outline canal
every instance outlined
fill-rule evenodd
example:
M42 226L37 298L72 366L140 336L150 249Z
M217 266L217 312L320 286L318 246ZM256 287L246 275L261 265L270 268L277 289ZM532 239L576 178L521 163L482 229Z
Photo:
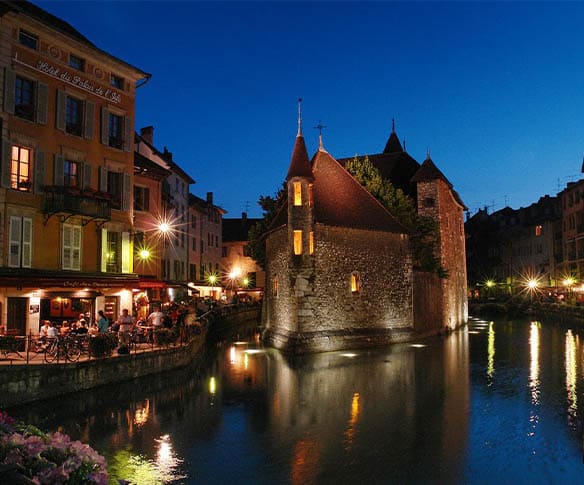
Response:
M582 414L584 403L584 333L577 326L522 320L489 322L474 318L465 329L445 337L369 351L334 352L290 359L275 351L261 348L255 341L225 341L217 345L202 370L189 369L11 410L11 414L47 430L60 429L92 445L107 458L113 484L121 477L139 485L162 483L261 483L414 483L429 482L472 483L581 482L584 470L582 455Z

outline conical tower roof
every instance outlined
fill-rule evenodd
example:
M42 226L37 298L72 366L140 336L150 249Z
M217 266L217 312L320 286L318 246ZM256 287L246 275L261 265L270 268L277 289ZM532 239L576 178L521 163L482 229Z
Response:
M395 130L395 120L392 119L392 131L383 151L383 153L399 153L404 151Z
M304 139L300 131L296 138L292 153L291 160L286 180L288 180L293 177L298 177L313 178L313 175L307 151Z

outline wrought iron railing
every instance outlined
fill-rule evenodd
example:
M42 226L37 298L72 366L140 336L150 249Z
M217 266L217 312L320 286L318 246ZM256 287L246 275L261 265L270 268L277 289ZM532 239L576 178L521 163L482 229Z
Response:
M91 190L82 190L77 188L57 186L45 186L44 206L43 209L45 214L50 215L62 213L63 214L79 215L94 218L92 219L111 220L112 201L109 194Z

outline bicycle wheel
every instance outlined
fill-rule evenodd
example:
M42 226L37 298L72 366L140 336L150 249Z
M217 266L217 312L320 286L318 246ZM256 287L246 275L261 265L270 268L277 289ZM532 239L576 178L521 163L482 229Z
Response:
M76 362L79 360L81 352L81 343L76 340L68 340L66 343L65 352L65 356L68 361L72 362Z
M59 354L59 343L55 340L56 341L49 342L44 353L44 358L47 363L51 363L55 362L58 358Z

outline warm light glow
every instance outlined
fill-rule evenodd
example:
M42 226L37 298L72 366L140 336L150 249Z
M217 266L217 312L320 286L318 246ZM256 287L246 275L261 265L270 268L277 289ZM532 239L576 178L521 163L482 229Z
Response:
M144 248L139 251L139 255L140 259L145 260L149 259L151 255L151 254L149 250Z
M148 420L150 407L150 403L147 398L142 406L137 408L134 414L134 422L137 426L141 426L145 424Z
M249 357L247 353L244 353L244 369L247 370L249 365Z
M229 272L228 277L232 280L234 280L240 277L242 273L242 272L241 268L237 267L235 267Z
M351 402L351 411L346 433L346 437L349 445L352 445L353 443L355 432L355 428L359 417L360 411L360 395L356 391L353 395Z
M246 287L249 286L250 282L249 278L245 277L242 281L242 286Z
M252 355L261 353L265 352L263 350L255 349L247 349L243 351L245 352L243 353Z
M565 351L566 387L569 406L568 411L574 414L577 410L577 368L576 345L575 338L570 329L566 332Z
M236 357L236 351L235 346L232 346L230 349L230 362L231 364L235 363Z
M490 322L489 326L488 335L488 347L487 349L488 353L487 376L492 379L495 371L494 367L495 345L495 336L494 323Z
M217 275L213 273L212 273L207 276L207 281L210 285L214 286L217 283L218 279Z
M302 231L300 230L295 230L293 231L294 241L293 239L294 247L294 254L297 255L301 255L302 253Z
M302 204L302 198L301 183L299 182L293 182L294 192L294 206L301 206Z
M214 377L211 377L209 383L209 391L211 395L215 395L216 391L216 381Z
M345 353L341 354L342 356L350 358L353 358L357 356L357 354L353 353Z
M537 405L539 402L539 333L539 322L531 322L530 333L530 338L529 342L530 346L530 380L529 384L531 389L532 403Z
M492 280L487 280L486 282L486 286L489 288L491 288L495 286L495 282Z
M309 234L309 254L311 254L311 256L314 252L314 235L313 231L310 231Z
M569 287L573 285L574 285L575 281L576 280L572 277L568 277L563 280L563 282L564 286L568 286Z
M418 348L423 348L427 346L423 344L422 344L411 344L411 347Z
M538 287L538 283L537 280L532 279L528 281L527 286L532 290L536 289Z
M352 294L357 294L360 292L361 288L360 276L356 273L352 273L354 274L351 274L351 290Z
M158 229L163 233L168 233L170 230L170 225L166 222L162 222L158 225Z

